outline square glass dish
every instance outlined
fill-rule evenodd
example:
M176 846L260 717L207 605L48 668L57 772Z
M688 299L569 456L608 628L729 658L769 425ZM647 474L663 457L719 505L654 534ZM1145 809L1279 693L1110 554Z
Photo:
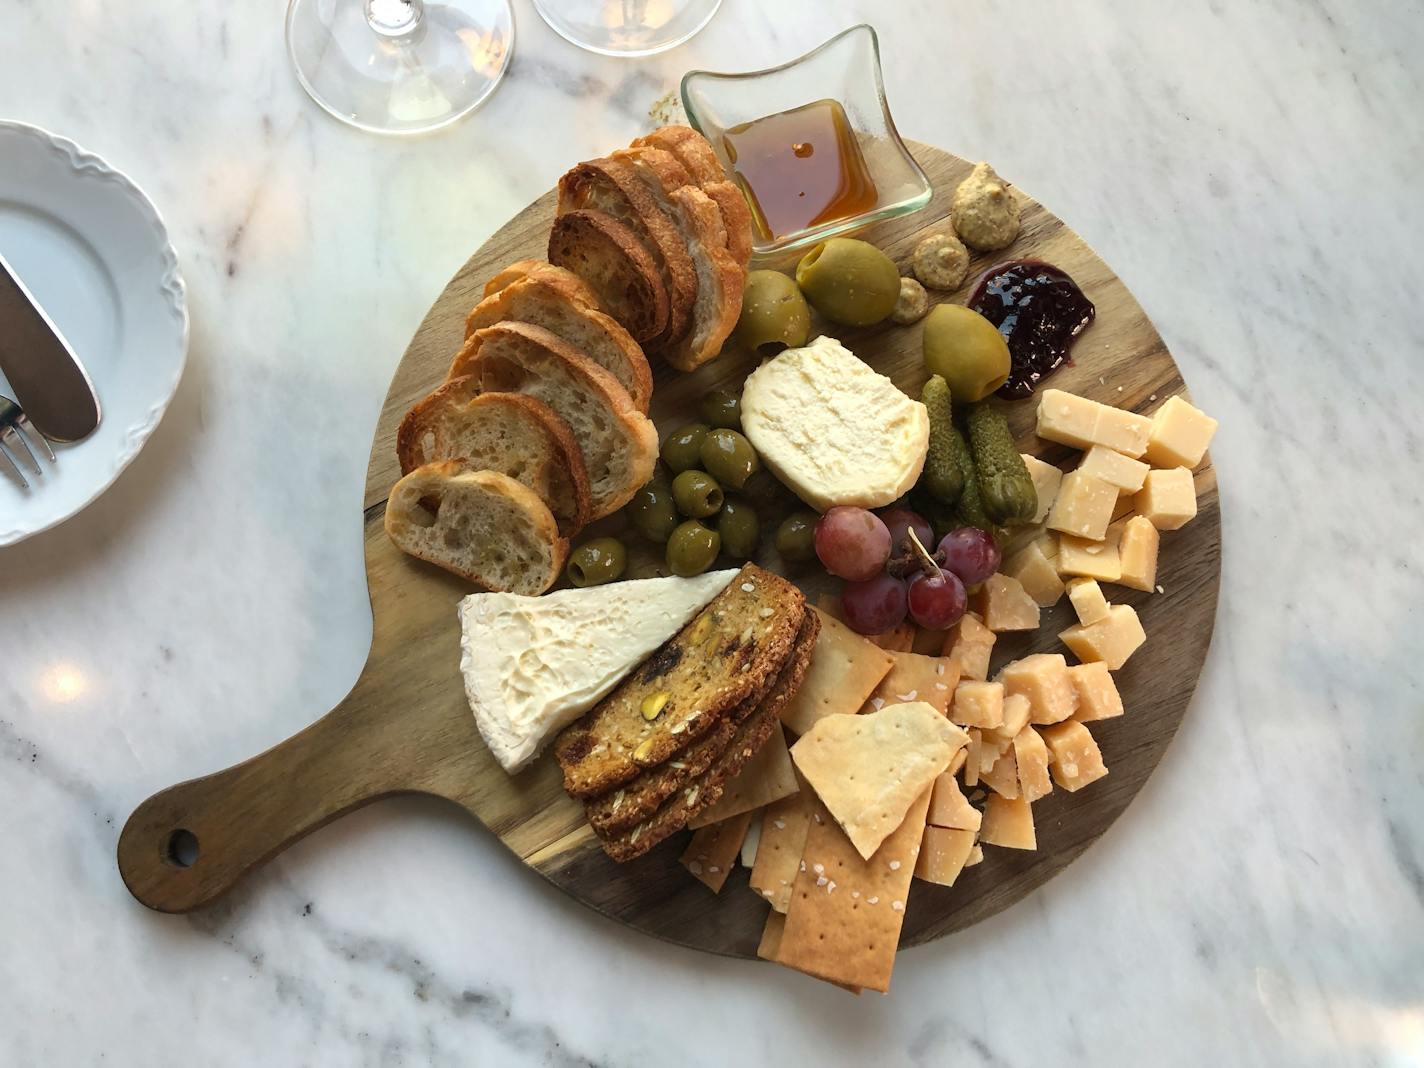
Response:
M931 184L898 135L884 92L877 34L867 23L845 30L803 56L776 67L746 73L688 72L681 81L681 97L690 123L710 141L726 171L746 191L757 184L739 172L730 143L740 131L759 120L831 101L839 103L873 188L871 195L847 199L857 210L779 233L769 233L754 195L747 195L758 221L753 233L753 252L762 258L782 254L922 208L931 198ZM804 158L803 150L813 146L794 145L796 157Z

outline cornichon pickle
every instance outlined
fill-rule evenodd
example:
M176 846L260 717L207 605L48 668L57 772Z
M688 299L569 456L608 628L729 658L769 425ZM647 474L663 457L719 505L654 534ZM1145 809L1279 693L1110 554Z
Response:
M929 432L928 447L922 479L925 490L944 505L952 505L959 499L963 485L963 476L955 454L956 448L965 449L964 441L953 423L950 390L944 378L933 374L923 387L921 399L927 409L929 420Z
M1037 510L1037 498L1032 479L1017 448L1004 413L985 401L970 407L966 418L973 461L976 468L979 494L984 510L991 519L1004 524L1024 523L1031 519Z
M994 524L983 506L978 480L976 467L969 448L966 443L962 449L956 448L954 452L961 471L962 479L962 490L955 507L961 525L974 526L991 533Z

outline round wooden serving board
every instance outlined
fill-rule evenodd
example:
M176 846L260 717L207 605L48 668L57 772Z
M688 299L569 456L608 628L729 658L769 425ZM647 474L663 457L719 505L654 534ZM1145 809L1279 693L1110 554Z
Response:
M396 428L406 410L440 382L463 339L464 319L490 276L512 260L543 256L556 196L549 192L505 225L456 274L425 317L395 374L375 435L365 497L365 547L375 631L369 660L350 694L329 714L289 740L236 767L166 789L140 805L125 826L117 851L122 876L134 896L153 909L178 913L210 903L248 872L315 828L367 802L399 793L432 793L464 807L535 871L595 910L649 934L697 949L753 957L768 909L740 869L715 897L677 863L685 833L632 864L617 865L605 857L549 755L513 778L498 766L482 742L462 689L456 603L471 590L463 581L397 552L382 530L384 502L399 474L394 446ZM1117 676L1128 713L1093 726L1111 775L1077 794L1059 790L1034 805L1039 850L1031 852L986 847L984 862L965 871L953 889L916 881L905 917L902 946L917 945L978 922L1018 900L1068 865L1123 812L1161 758L1183 715L1209 647L1219 586L1220 521L1214 472L1208 463L1195 473L1200 512L1192 524L1163 537L1158 596L1112 587L1111 597L1136 606L1150 639ZM1024 197L1023 232L1010 250L977 258L970 275L1007 258L1043 258L1067 271L1097 305L1097 318L1050 385L1145 414L1185 388L1176 365L1148 318L1119 279L1074 233L1040 205ZM688 420L700 394L718 385L737 391L756 358L733 347L691 376L658 365L652 415L663 433ZM944 225L952 192L971 165L930 146L911 145L937 192L926 209L863 234L903 264L923 230ZM888 325L865 330L832 330L864 360L916 397L925 377L920 358L920 328ZM1002 635L995 652L995 666L1029 652L1061 650L1056 634L1074 620L1065 597L1032 635ZM1011 404L1010 417L1022 449L1063 464L1071 451L1034 437L1034 401ZM962 303L963 291L938 297Z

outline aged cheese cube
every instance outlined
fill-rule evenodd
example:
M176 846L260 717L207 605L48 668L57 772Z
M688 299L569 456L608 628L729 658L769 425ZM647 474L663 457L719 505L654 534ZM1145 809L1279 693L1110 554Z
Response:
M1122 584L1141 591L1151 592L1155 589L1158 558L1159 536L1157 528L1143 516L1132 516L1125 524L1119 544L1119 552Z
M1146 451L1153 423L1149 418L1103 404L1099 410L1097 422L1094 429L1093 444L1104 446L1133 459L1142 457Z
M1071 603L1080 622L1086 624L1094 623L1107 617L1109 605L1097 581L1089 578L1073 578L1067 584L1067 590Z
M935 780L926 822L935 826L972 831L978 831L982 818L980 812L971 805L964 796L952 772L946 771Z
M1134 493L1141 489L1144 480L1150 468L1147 463L1130 458L1101 445L1094 445L1088 450L1076 469L1098 479L1120 490Z
M966 787L973 787L977 785L980 771L981 756L983 748L981 730L971 727L967 732L969 740L965 749L966 757L964 768L964 783Z
M1113 582L1121 578L1121 566L1117 530L1111 527L1102 541L1090 541L1068 535L1060 536L1056 566L1061 576L1078 576Z
M1031 850L1036 849L1036 841L1030 803L1025 798L1010 799L991 792L987 798L980 834L980 842L1003 847Z
M999 727L983 731L986 746L991 745L1001 752L1010 746L1014 737L1029 723L1031 714L1031 705L1028 698L1020 693L1011 695L1005 694L1003 709L1003 721Z
M945 773L952 776L958 774L965 765L967 758L967 746L959 749L952 759L950 764Z
M1107 775L1108 771L1103 762L1100 749L1086 727L1076 721L1070 721L1044 728L1041 733L1049 753L1053 780L1059 786L1068 791L1073 792ZM984 822L984 840L989 841L987 831L989 823L987 810Z
M914 873L917 878L944 886L952 886L968 860L976 842L974 830L952 829L927 824L924 831Z
M1038 504L1035 513L1030 522L1035 524L1042 522L1057 495L1063 474L1060 468L1027 454L1022 454L1022 458L1028 470L1036 492Z
M1107 665L1099 661L1070 666L1067 671L1078 698L1078 706L1072 717L1075 721L1086 722L1116 717L1123 714L1124 709L1121 697Z
M1198 466L1218 426L1216 421L1177 395L1168 399L1154 415L1145 458L1155 467L1169 468L1181 466L1190 469Z
M980 776L982 782L996 762L1011 748L1012 740L1003 736L995 729L981 729Z
M1119 670L1128 659L1146 640L1145 632L1134 609L1127 605L1113 605L1106 619L1090 625L1076 624L1059 633L1060 638L1082 662L1102 662L1111 670Z
M1078 469L1064 476L1059 492L1047 516L1047 527L1089 541L1101 541L1106 535L1118 497L1117 488Z
M986 627L995 632L1026 630L1036 630L1039 625L1039 607L1016 578L997 572L984 582L976 598L976 607Z
M968 727L995 728L1003 722L1004 687L1000 682L965 681L957 685L949 715L951 722Z
M1090 399L1054 389L1042 390L1036 416L1036 433L1038 437L1083 449L1089 448L1093 443L1100 405Z
M1145 479L1143 488L1134 497L1134 509L1141 516L1147 518L1158 530L1176 530L1195 517L1197 511L1195 489L1191 472L1186 466L1168 469L1151 471Z
M983 680L987 679L992 650L998 635L986 627L978 616L966 612L957 626L949 631L943 649L943 655L958 664L961 679Z
M982 862L983 858L983 854L982 849L977 842L971 850L969 858L964 865L966 868Z
M1037 724L1057 723L1070 717L1077 707L1077 697L1067 673L1067 664L1062 654L1032 654L1006 666L999 675L1005 694L1021 694L1029 699L1031 707L1030 722Z
M1014 750L1011 744L996 760L994 764L981 775L981 781L993 791L1004 797L1015 798L1019 796L1019 782Z
M1005 565L1004 572L1017 580L1040 607L1050 607L1058 601L1064 592L1065 586L1058 574L1054 563L1045 555L1042 540L1036 540L1017 552Z
M1049 755L1045 742L1034 728L1029 727L1020 731L1014 738L1013 748L1019 777L1019 792L1024 799L1032 803L1052 792L1052 783L1049 770Z

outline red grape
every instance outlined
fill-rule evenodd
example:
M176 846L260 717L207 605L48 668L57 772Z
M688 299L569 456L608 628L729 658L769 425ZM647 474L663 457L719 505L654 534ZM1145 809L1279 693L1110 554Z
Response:
M899 552L906 544L908 530L913 529L922 544L928 548L933 542L933 532L931 524L917 513L907 508L890 508L879 513L879 517L886 524L891 536L892 552Z
M997 570L1001 559L1000 551L991 536L982 530L972 527L963 527L950 532L940 542L935 555L942 568L956 574L965 586L974 586L986 580Z
M882 573L866 581L847 583L842 593L842 608L846 624L858 633L871 635L883 633L892 629L905 620L907 609L906 582Z
M820 561L830 574L854 582L869 580L882 571L889 556L891 547L890 533L884 522L865 509L844 506L830 508L818 521L815 532L815 549Z
M934 630L944 630L958 622L966 610L967 597L964 585L955 573L939 569L937 574L931 575L922 571L910 580L907 597L909 614L919 626Z

